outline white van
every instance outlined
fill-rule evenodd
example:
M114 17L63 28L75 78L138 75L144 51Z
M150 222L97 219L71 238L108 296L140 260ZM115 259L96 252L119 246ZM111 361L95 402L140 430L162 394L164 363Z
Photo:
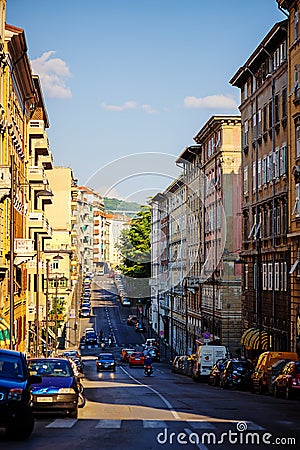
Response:
M199 345L197 349L196 356L193 368L192 377L193 381L198 381L202 378L205 378L209 376L210 372L214 365L219 359L223 359L227 358L229 354L227 348L221 345L211 345L206 344L202 345Z

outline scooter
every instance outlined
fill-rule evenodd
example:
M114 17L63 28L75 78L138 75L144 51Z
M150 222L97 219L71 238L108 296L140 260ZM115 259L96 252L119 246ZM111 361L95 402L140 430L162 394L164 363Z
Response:
M153 374L153 370L151 365L146 365L148 366L144 366L144 372L145 376L151 376Z

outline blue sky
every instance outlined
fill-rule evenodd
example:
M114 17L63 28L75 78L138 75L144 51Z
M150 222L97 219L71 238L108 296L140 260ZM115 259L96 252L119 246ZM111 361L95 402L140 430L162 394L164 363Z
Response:
M238 114L239 91L229 85L229 80L244 62L275 23L285 19L275 0L216 0L212 2L201 0L53 0L8 0L6 22L24 29L33 70L40 75L50 122L48 134L56 165L71 166L80 184L87 184L104 194L140 201L167 186L179 172L174 162L185 147L194 144L193 137L213 114ZM137 153L146 156L136 158Z

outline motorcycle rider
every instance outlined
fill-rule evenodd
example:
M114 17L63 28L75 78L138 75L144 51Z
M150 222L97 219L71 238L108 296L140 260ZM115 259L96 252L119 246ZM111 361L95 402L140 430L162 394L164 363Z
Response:
M149 368L150 366L151 373L153 372L152 365L152 360L151 356L149 352L147 352L146 356L145 354L144 365L144 371L145 375L148 367Z

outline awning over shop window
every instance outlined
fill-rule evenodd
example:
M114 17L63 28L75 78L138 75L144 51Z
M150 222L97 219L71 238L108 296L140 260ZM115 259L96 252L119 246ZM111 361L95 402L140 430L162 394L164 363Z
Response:
M0 317L0 341L4 341L6 342L10 341L9 325L4 318Z
M241 338L241 344L249 350L257 350L261 348L263 350L267 350L269 345L269 337L267 333L256 328L248 328L243 334Z

